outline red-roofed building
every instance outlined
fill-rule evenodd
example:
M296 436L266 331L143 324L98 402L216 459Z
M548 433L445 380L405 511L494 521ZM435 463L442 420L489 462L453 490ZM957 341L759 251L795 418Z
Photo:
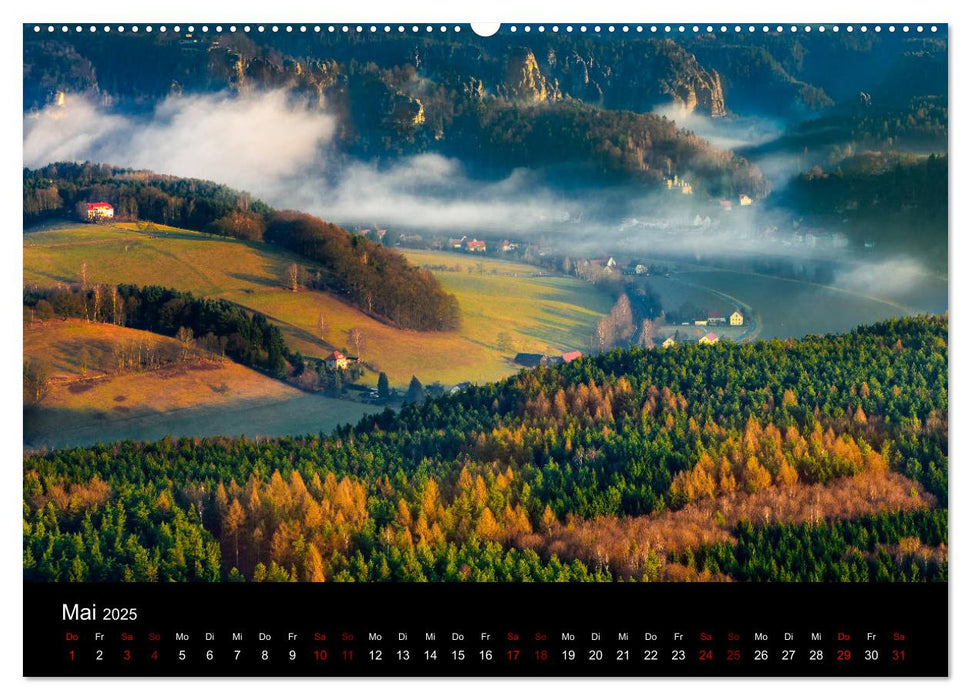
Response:
M471 252L486 252L486 245L485 241L480 240L472 238L474 239L464 241L464 244L467 250Z
M110 219L114 217L114 210L112 204L105 202L87 203L87 219L90 221L105 219Z
M718 336L710 332L705 335L698 340L699 344L706 345L712 345L718 342L719 339Z
M561 355L562 360L564 363L568 363L572 361L580 358L584 354L580 351L569 351L571 352L566 352Z
M336 349L324 359L325 365L328 369L335 370L343 370L347 368L351 359Z

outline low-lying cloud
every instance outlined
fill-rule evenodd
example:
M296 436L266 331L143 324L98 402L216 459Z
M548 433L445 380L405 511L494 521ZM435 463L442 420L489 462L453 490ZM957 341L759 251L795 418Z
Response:
M237 96L223 93L167 98L147 115L122 114L79 96L68 96L63 105L52 105L24 116L24 163L31 168L57 161L93 161L181 176L208 179L250 192L273 206L303 210L346 225L369 225L451 235L499 235L552 243L557 251L573 255L682 256L710 259L714 256L745 258L769 253L791 259L846 259L846 250L828 245L825 236L812 246L792 234L792 216L782 211L766 212L763 207L734 207L730 212L701 196L683 196L677 191L575 184L571 189L556 188L543 172L526 168L514 170L499 179L477 179L461 161L430 153L401 158L381 164L350 159L334 146L337 119L316 107L295 101L283 91ZM775 137L777 126L758 120L719 120L673 115L683 125L721 146L752 145ZM898 260L893 269L858 269L836 281L847 288L867 288L894 296L921 282L921 266L901 267Z
M147 117L125 116L112 113L81 97L70 95L62 106L53 105L24 117L24 162L30 168L60 160L88 160L146 169L182 176L208 179L256 192L273 189L281 179L292 178L318 161L318 148L332 138L336 121L329 115L290 104L283 90L255 96L235 98L225 93L167 98Z
M695 112L688 112L682 106L673 103L657 107L652 112L674 121L679 127L689 130L720 148L731 150L761 145L780 137L784 132L784 124L779 120L749 115L733 115L716 118L707 117Z

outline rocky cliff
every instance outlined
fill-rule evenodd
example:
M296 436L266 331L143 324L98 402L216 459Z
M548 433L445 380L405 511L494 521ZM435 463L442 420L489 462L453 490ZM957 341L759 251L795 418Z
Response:
M506 63L505 73L503 81L498 87L497 92L502 96L514 101L529 103L552 102L563 98L555 79L549 80L540 69L537 59L533 52L528 49L521 49L513 52Z

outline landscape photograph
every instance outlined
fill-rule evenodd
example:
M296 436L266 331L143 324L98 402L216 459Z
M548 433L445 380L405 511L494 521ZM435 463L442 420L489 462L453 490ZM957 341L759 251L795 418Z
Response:
M164 25L77 27L23 26L23 580L33 582L941 582L948 578L948 26L739 27L503 25L494 36L479 36L467 25Z

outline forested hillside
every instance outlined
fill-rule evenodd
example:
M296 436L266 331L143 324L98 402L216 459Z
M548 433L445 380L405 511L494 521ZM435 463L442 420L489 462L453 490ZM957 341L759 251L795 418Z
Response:
M947 573L947 318L924 317L890 321L842 335L780 341L619 351L533 372L371 418L330 435L256 441L220 438L120 444L24 455L24 575L27 580L716 580L939 580Z
M313 264L295 272L302 282L341 295L366 313L398 327L416 330L453 330L461 324L458 303L453 295L446 294L432 274L409 265L403 256L372 241L310 215L288 211L279 212L246 194L211 182L88 163L56 163L36 170L24 169L24 224L66 217L77 218L76 208L86 202L107 201L113 204L116 218L123 221L143 220L256 242L267 240L306 257Z

